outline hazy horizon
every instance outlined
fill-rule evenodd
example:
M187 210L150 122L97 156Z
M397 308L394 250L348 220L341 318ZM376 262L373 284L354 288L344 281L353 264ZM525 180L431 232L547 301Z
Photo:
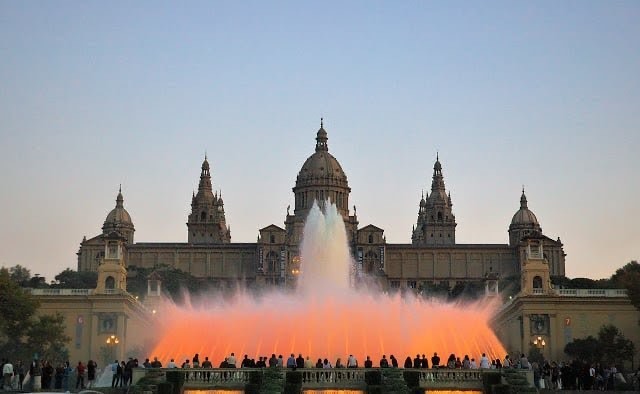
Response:
M294 2L189 2L182 4L147 2L0 2L0 164L2 168L0 202L0 266L22 265L50 280L66 268L78 269L76 253L83 237L97 236L122 184L125 207L134 219L136 242L187 242L186 222L205 151L211 165L214 190L222 190L232 242L255 242L260 227L283 224L298 170L313 151L321 115L327 132L329 151L342 165L351 187L350 210L355 204L361 228L371 223L385 230L387 243L410 243L422 190L429 191L434 160L438 151L457 224L456 243L508 244L508 225L518 208L522 184L545 235L564 242L567 277L605 278L631 260L640 260L639 204L640 136L640 3L583 1L519 3L507 2L347 2L298 3Z

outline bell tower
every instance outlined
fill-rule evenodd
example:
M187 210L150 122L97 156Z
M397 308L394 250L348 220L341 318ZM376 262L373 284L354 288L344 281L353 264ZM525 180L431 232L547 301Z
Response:
M543 249L543 238L538 234L525 237L522 241L526 243L525 258L522 264L521 287L521 293L525 295L549 295L553 293L551 285L549 265L544 256Z
M431 193L427 193L426 200L424 194L421 200L419 206L417 225L413 230L412 237L412 243L415 245L451 245L455 244L455 229L457 225L452 210L451 194L446 193L442 170L438 154L433 170Z
M115 231L104 236L105 245L104 256L98 266L98 276L96 290L96 294L118 294L126 292L126 282L127 272L124 261L124 245L127 239Z
M223 198L221 194L213 194L209 164L206 155L201 167L201 174L198 189L198 194L192 194L191 213L188 217L187 228L188 226L188 243L193 244L218 244L229 243L231 238L230 233L230 229L226 223Z

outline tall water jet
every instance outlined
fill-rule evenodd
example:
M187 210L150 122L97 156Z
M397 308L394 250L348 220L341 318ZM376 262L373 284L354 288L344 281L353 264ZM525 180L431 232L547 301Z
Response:
M493 358L504 357L504 349L489 326L488 321L495 305L487 299L468 304L454 304L408 296L382 294L379 290L357 291L349 286L349 275L352 262L349 251L344 223L335 206L326 201L324 212L315 203L309 214L303 232L301 274L297 292L271 292L258 299L241 292L229 302L221 297L205 297L179 306L166 299L158 310L157 344L149 356L156 356L165 361L171 358L178 360L190 359L197 352L201 359L208 357L216 364L233 352L253 358L275 354L301 353L312 358L346 359L349 354L355 355L361 362L369 355L376 365L383 354L394 354L400 360L418 353L431 355L434 351L444 356L453 353L461 357L467 354L478 359L483 352Z
M322 204L326 208L324 213L315 200L307 218L303 231L303 238L301 246L301 272L297 290L299 293L320 294L330 291L337 291L341 293L348 291L350 283L350 276L351 258L347 243L347 236L342 216L338 212L336 206L327 201Z

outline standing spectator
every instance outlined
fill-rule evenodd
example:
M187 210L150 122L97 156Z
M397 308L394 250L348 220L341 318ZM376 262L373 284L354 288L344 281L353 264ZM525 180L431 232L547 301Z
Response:
M425 355L426 354L422 354L421 362L420 367L420 368L425 369L429 368L428 367L428 360Z
M490 367L490 363L488 358L485 353L482 353L482 355L480 361L480 368L483 369L489 369Z
M412 361L410 356L407 356L406 360L405 358L404 367L405 369L409 369L413 367Z
M59 363L55 369L55 382L54 387L57 391L62 389L62 384L64 373L64 365Z
M177 364L175 362L173 358L171 358L169 364L168 362L167 368L177 368Z
M356 358L352 355L350 355L347 361L347 368L357 368L358 364Z
M39 391L42 387L42 366L40 361L35 357L30 366L29 371L30 377L31 375L32 389L34 391Z
M228 368L236 368L236 358L234 353L232 352L230 356L227 359ZM280 366L282 366L281 364Z
M80 360L76 368L76 374L77 378L76 383L76 389L80 388L83 389L85 388L85 372L86 368L82 363Z
M4 384L3 389L5 385L6 386L8 391L12 390L12 381L14 373L14 371L13 366L9 360L5 360L5 362L3 368L2 368L4 380L3 383Z
M23 382L25 378L25 369L23 364L21 360L20 360L14 369L14 373L18 376L18 390L21 391L23 390Z
M132 381L132 371L135 366L135 362L134 361L130 356L129 359L125 365L123 376L124 380L124 384L125 386L129 386Z
M432 364L432 368L439 368L440 358L437 354L437 352L434 352L434 354L431 359Z
M112 374L112 380L111 387L113 388L118 386L119 380L118 370L119 366L119 361L115 360L113 364L110 366Z
M42 376L42 388L50 390L52 387L52 383L55 370L51 364L48 360L44 365L45 365L43 369Z
M154 361L150 363L151 368L162 368L162 364L158 359L158 357L154 357Z
M88 387L90 388L94 386L96 377L97 363L94 361L90 359L87 364L87 369Z
M287 362L286 364L287 368L291 368L294 370L297 368L295 356L292 352L290 356L287 360Z
M305 367L305 361L301 354L299 354L299 355L296 359L296 367L300 369Z
M69 390L69 378L73 370L70 366L70 365L69 361L65 361L64 366L62 383L62 387L63 391L68 392Z
M367 368L372 368L373 366L372 359L371 361L370 356L366 356L366 359L364 363L364 367Z

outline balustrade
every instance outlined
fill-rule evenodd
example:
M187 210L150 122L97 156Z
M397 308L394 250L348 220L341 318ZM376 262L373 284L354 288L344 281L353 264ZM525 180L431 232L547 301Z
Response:
M250 382L252 373L264 373L265 368L236 368L224 369L191 368L187 369L136 369L136 373L146 374L154 372L163 374L169 371L179 371L185 374L185 387L196 388L239 388ZM325 369L317 368L300 369L296 371L302 374L302 386L309 389L324 388L366 388L365 375L367 371L382 371L378 368L367 369L361 368L331 368ZM449 369L400 369L404 371L418 371L420 387L425 388L454 388L469 389L482 388L483 373L491 370ZM282 368L280 370L284 378L293 370Z

